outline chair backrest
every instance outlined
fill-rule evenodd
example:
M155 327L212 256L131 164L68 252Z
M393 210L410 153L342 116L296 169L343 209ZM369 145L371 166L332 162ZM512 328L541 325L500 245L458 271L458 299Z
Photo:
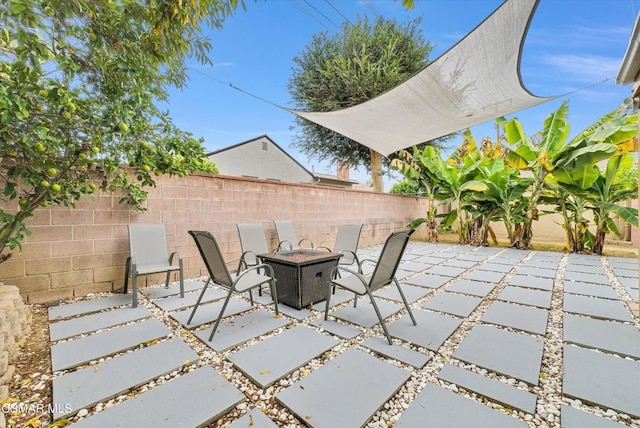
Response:
M392 282L398 266L411 235L415 231L413 229L393 233L388 237L382 250L380 256L370 280L369 287L372 291L382 287Z
M168 264L169 259L166 239L165 228L164 224L129 224L128 229L130 254L135 260L138 267Z
M298 248L298 239L292 221L288 220L274 220L274 222L279 243L285 241L290 243L292 248L290 249L294 249Z
M226 265L220 248L217 242L211 233L207 231L187 231L193 238L197 246L211 278L215 283L226 286L231 287L232 283L231 276Z
M245 223L243 224L237 224L237 225L241 246L243 253L249 251L254 252L245 254L245 260L248 266L259 264L256 255L265 254L269 252L263 226L258 223Z
M345 251L339 261L340 264L351 264L355 261L355 257L351 252L356 253L363 224L344 224L339 226L334 247L333 252L338 253L342 251Z

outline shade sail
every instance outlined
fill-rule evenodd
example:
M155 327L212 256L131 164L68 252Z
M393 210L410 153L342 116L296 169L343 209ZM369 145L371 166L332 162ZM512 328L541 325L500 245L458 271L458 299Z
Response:
M520 60L524 39L537 4L538 0L507 0L483 22L453 47L418 73L396 87L367 102L341 110L330 112L307 112L288 109L294 114L339 133L386 156L398 150L428 141L553 99L534 96L523 86L520 75Z

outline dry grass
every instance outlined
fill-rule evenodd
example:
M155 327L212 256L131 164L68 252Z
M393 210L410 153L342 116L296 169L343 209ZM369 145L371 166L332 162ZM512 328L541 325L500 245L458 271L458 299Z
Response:
M616 242L606 241L604 248L604 256L617 257L638 258L638 248L630 243L626 242ZM536 240L534 235L531 249L541 251L566 252L564 242ZM457 244L458 242L458 235L454 233L448 234L438 234L439 242ZM508 240L499 240L497 245L490 241L490 246L504 247L505 248L509 246Z

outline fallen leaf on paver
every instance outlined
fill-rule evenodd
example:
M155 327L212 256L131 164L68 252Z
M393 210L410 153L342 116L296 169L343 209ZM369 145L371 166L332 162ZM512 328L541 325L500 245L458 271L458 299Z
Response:
M301 387L299 388L304 390L305 389L303 385L298 386Z
M280 319L278 318L282 318L282 314L277 314L276 313L275 318Z
M65 427L71 423L68 419L61 419L47 426L47 428Z
M308 307L308 308L310 311L313 307L313 303L310 303Z
M95 365L94 368L94 372L99 370L99 365Z
M309 370L305 369L304 369L302 370L301 371L301 376L303 376L303 377L308 375L309 374Z
M264 414L268 415L269 413L268 409L266 408L262 408L261 410Z
M183 331L180 335L181 337L185 337L190 335L192 333L189 331Z
M187 359L183 362L183 366L186 366L190 364L190 360L188 359Z
M146 347L151 346L159 342L158 338L147 342L144 342L142 345Z
M254 421L252 416L250 413L249 418L249 426L253 426L254 425Z
M265 371L262 371L259 373L265 375L270 374L270 370L263 370Z
M31 384L31 379L26 379L21 382L21 386L25 386L29 384L30 382Z
M305 416L305 419L308 420L312 417L311 416L307 416L309 415Z
M540 373L539 377L542 379L547 379L548 376L544 373Z
M23 427L27 428L25 427L39 428L41 425L39 418L39 416L35 416L27 421L23 426Z
M7 397L5 400L1 401L0 400L0 404L7 404L17 402L19 401L19 399L14 397Z

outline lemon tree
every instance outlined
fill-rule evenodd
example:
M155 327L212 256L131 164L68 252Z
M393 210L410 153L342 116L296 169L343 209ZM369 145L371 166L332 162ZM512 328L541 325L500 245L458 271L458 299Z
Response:
M161 2L126 0L7 0L0 3L0 158L0 196L4 209L0 209L0 262L4 261L29 233L26 221L40 207L51 205L73 206L81 198L99 189L120 192L122 202L140 210L147 195L145 188L154 185L154 177L163 174L187 174L192 171L216 172L215 165L205 161L202 142L176 127L167 113L157 109L158 101L167 101L169 88L183 86L187 79L185 61L190 57L207 64L210 45L200 26L219 28L238 6L238 0L165 0Z

